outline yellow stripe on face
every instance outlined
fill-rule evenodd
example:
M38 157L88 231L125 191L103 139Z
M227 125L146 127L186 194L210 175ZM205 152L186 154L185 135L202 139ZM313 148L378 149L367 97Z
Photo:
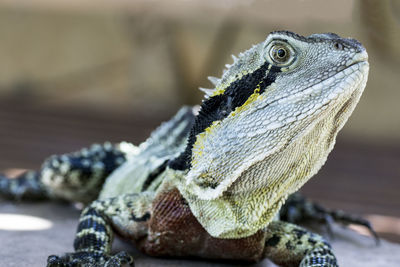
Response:
M192 153L192 166L194 166L198 163L197 162L196 158L201 157L204 149L204 143L205 137L215 131L213 130L219 125L221 121L214 121L211 126L208 127L196 137L196 141L193 146Z
M233 116L234 116L239 113L246 109L250 104L257 100L260 96L260 85L259 83L257 87L254 91L252 95L250 95L250 96L243 105L236 108L231 114Z

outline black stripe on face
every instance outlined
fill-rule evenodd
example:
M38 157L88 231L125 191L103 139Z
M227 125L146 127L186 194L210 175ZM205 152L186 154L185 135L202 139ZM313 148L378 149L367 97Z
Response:
M176 170L185 170L191 168L191 163L192 149L197 137L197 135L204 131L207 127L211 126L214 121L224 120L230 113L238 107L242 106L253 93L255 89L259 86L261 95L265 90L265 89L275 81L277 73L282 69L273 65L268 72L269 65L267 62L252 73L243 76L240 80L236 80L227 87L223 94L214 96L206 100L202 104L198 115L196 116L194 124L191 130L186 149L180 156L170 162L169 167Z

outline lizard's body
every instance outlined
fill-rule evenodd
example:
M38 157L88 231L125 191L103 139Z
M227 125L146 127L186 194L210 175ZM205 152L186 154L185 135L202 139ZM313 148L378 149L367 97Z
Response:
M132 259L125 253L109 256L113 231L134 241L142 251L154 256L188 256L255 261L267 256L282 266L338 266L329 245L322 238L295 225L274 219L284 201L320 169L333 147L337 133L344 125L358 101L366 84L368 69L366 50L355 39L344 39L334 34L321 34L304 37L288 32L270 33L267 39L239 56L220 79L211 78L216 87L211 90L205 88L206 96L197 115L192 108L183 108L172 120L158 128L149 139L138 147L126 144L97 146L77 153L51 158L43 166L41 172L22 176L19 188L29 179L42 186L32 187L26 192L36 196L44 193L73 201L91 202L102 189L98 199L87 206L82 213L74 245L76 252L62 257L50 256L49 266L67 266L71 262L87 265L98 263L119 264ZM0 181L0 190L13 193L12 183Z

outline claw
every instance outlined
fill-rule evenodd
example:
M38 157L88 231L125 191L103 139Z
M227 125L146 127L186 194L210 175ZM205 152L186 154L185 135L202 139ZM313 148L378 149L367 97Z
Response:
M326 214L323 216L323 220L324 224L327 234L328 235L330 239L334 239L333 226L334 220L330 214Z
M375 240L376 246L379 246L380 244L380 239L378 235L373 228L370 222L369 221L365 221L365 224L362 224L363 226L367 228L370 233L374 238Z

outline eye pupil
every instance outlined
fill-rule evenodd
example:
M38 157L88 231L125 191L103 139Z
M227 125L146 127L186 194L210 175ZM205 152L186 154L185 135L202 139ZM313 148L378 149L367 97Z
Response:
M280 58L284 58L286 55L286 51L282 48L281 48L277 50L277 56Z
M272 62L273 64L277 65L282 66L290 64L293 60L293 50L288 44L281 42L276 42L278 43L274 43L270 46L269 53L269 58Z

